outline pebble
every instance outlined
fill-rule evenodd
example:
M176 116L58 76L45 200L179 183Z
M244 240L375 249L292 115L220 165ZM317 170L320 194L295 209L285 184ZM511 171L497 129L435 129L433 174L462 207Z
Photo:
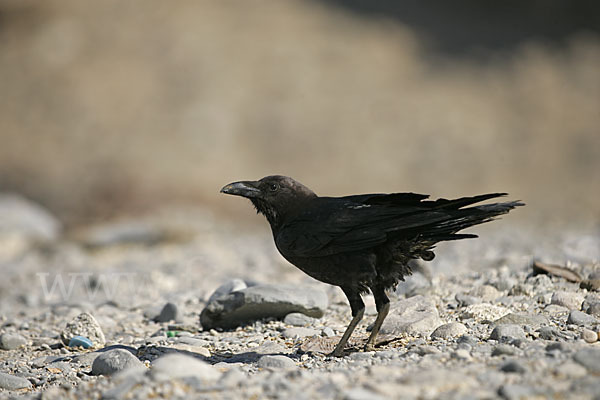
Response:
M596 317L600 317L600 302L593 302L589 304L589 305L586 309L586 313Z
M520 363L518 361L514 360L510 360L503 364L500 368L502 372L523 374L523 373L527 372L526 368Z
M582 326L589 325L596 323L598 321L594 317L581 311L574 310L569 313L569 315L567 319L567 323L570 324Z
M106 342L104 334L98 322L91 314L85 312L80 314L67 324L66 326L60 334L60 338L64 345L68 345L72 338L76 336L82 336L91 340L94 348L100 348L104 346Z
M247 288L249 286L242 280L237 278L228 281L223 284L216 289L210 296L207 302L209 303L214 300L218 298L243 289Z
M121 349L113 349L102 353L95 358L93 362L91 371L92 375L111 375L129 368L143 366L140 360L127 350Z
M303 327L304 326L310 325L317 320L301 313L290 313L285 316L285 317L283 321L285 324L290 325Z
M0 221L2 222L1 229L2 232L11 232L35 240L39 239L47 241L52 241L57 239L61 232L62 226L58 219L47 210L41 206L17 194L7 193L0 193Z
M599 333L596 332L592 330L585 328L584 328L581 335L582 339L588 343L594 343L599 340Z
M494 325L511 324L515 324L525 326L538 327L545 324L549 324L549 320L546 316L537 314L526 314L510 313L494 321Z
M321 330L321 335L327 337L332 337L336 335L333 329L329 327L326 327Z
M498 298L501 294L498 289L490 285L481 285L483 286L478 286L472 289L469 293L471 295L477 297L481 299L485 302L490 302Z
M387 335L409 334L412 335L430 335L436 328L442 324L437 308L431 298L419 295L390 304L391 309L380 330L380 334Z
M154 318L155 322L160 322L158 323L164 322L177 321L179 318L179 310L177 305L173 303L169 302L164 305L159 314L159 315Z
M306 287L287 285L256 285L220 297L210 302L203 310L200 317L203 328L208 330L217 327L229 329L246 324L250 322L270 317L277 318L282 318L293 312L299 312L312 317L318 318L322 317L328 305L328 297L324 291L310 287Z
M524 330L521 326L514 324L503 324L495 327L490 335L490 339L496 340L501 341L499 340L514 339L525 339L526 335Z
M7 350L14 350L27 344L27 339L21 335L17 333L3 333L0 337L0 349Z
M582 294L574 292L557 291L552 294L551 303L568 308L570 310L580 310L585 297Z
M516 350L514 346L509 345L505 344L500 344L495 347L494 348L492 352L492 356L515 355L516 354Z
M0 388L8 390L15 390L29 388L32 386L31 382L24 378L0 372Z
M440 326L433 331L431 335L432 339L438 338L445 339L449 339L449 338L461 336L466 334L468 330L464 324L457 322L450 322L452 323L445 324Z
M207 363L194 357L176 353L171 354L167 354L157 359L152 363L152 367L149 372L149 376L156 381L164 381L189 377L195 378L206 384L213 383L219 379L221 375L219 371Z
M288 357L281 355L265 355L259 359L257 365L259 368L282 369L293 369L297 368L296 362Z

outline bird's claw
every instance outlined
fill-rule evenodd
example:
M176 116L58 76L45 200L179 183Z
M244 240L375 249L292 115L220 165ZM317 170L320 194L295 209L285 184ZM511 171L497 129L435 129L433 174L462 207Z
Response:
M375 347L374 344L370 343L367 343L364 348L365 353L366 352L370 352L375 351Z

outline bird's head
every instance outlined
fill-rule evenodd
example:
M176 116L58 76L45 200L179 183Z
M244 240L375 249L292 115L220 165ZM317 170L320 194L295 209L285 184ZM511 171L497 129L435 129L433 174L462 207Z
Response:
M222 193L244 197L249 199L253 204L258 212L265 215L272 227L274 228L280 225L285 217L294 213L300 210L304 202L317 196L315 193L305 186L289 177L278 175L274 175L265 177L257 181L240 181L228 184L221 189Z

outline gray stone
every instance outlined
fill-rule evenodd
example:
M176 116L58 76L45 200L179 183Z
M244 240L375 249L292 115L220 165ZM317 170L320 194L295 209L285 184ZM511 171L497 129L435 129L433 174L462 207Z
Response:
M404 281L399 282L396 289L395 294L402 296L404 295L409 297L420 294L424 294L429 290L431 286L431 282L422 274L417 272L412 275L406 277Z
M111 375L129 368L137 367L143 365L140 360L128 351L121 349L113 349L102 353L93 360L91 371L92 375Z
M457 339L457 343L462 344L467 344L471 346L474 346L478 344L478 339L470 335L462 335Z
M503 364L500 368L502 372L523 374L527 371L525 367L520 363L516 360L510 360Z
M292 369L297 367L294 361L288 357L281 355L265 355L259 359L257 365L259 368L282 369Z
M235 278L226 282L220 286L212 293L207 302L208 303L218 298L240 290L246 289L248 286L243 280Z
M296 328L290 328L286 329L282 332L282 336L285 338L289 338L290 339L308 337L314 336L319 334L319 331L318 331L314 329L299 327L294 327Z
M589 347L578 351L574 354L573 359L578 363L582 365L590 372L596 374L600 373L600 348L593 348Z
M176 353L172 353L160 357L153 362L151 370L149 372L149 376L156 381L165 381L173 379L190 378L195 378L205 384L213 383L218 380L221 375L219 371L207 363L194 357Z
M521 326L514 324L503 324L495 327L490 335L490 339L496 340L517 339L525 339L526 335L524 330Z
M535 293L533 285L524 283L518 283L511 288L508 294L512 296L523 296L532 297Z
M283 321L286 324L296 326L306 326L312 324L315 320L315 318L313 318L309 317L304 314L300 313L291 313L287 315L286 315Z
M565 307L571 310L580 310L585 297L582 294L574 292L558 291L553 293L550 303Z
M162 322L177 321L179 318L179 310L177 305L173 303L169 302L164 305L159 314L153 319L157 322Z
M30 388L32 385L27 379L20 377L0 372L0 388L8 390L17 390L21 389Z
M501 296L501 294L498 289L490 285L483 285L481 286L477 286L468 293L471 295L480 298L486 302L490 302Z
M0 348L4 350L13 350L25 345L27 344L27 339L21 335L17 333L3 333L0 337Z
M17 234L31 239L52 240L56 240L60 234L61 228L61 223L52 215L46 210L40 206L16 194L0 193L0 234Z
M332 328L328 327L322 328L321 335L327 337L331 337L335 336L335 333Z
M90 247L104 247L118 245L129 245L133 244L142 245L153 245L167 239L167 234L159 227L144 221L123 221L120 222L97 226L85 233L83 240L85 244Z
M293 285L257 285L222 296L210 302L201 313L201 322L204 329L221 328L233 328L257 320L270 317L281 318L292 312L299 312L312 317L321 318L328 304L327 294L321 290Z
M582 326L590 325L595 323L598 321L594 317L581 311L574 310L569 313L569 315L567 319L567 323L570 324Z
M456 322L452 322L447 324L442 325L435 329L433 333L431 334L431 338L437 338L446 339L461 336L467 333L467 328L461 323Z
M516 350L514 346L512 346L505 344L500 344L494 348L491 354L493 356L514 355L516 354Z
M64 345L68 345L71 339L75 336L83 336L91 340L94 348L99 348L104 346L106 342L104 334L100 326L94 317L88 313L81 313L66 325L65 329L61 332L60 337Z
M441 323L437 309L432 299L420 295L399 301L391 305L391 310L383 324L380 332L383 334L390 334L394 335L403 333L415 335L430 335Z
M537 314L520 314L510 313L494 321L494 325L511 324L523 325L527 326L538 327L545 324L549 324L549 320L546 316Z
M600 317L600 302L592 302L594 303L590 303L588 307L586 309L586 313L587 313L596 317Z
M459 308L460 307L464 307L472 305L481 303L481 299L476 297L465 294L464 293L460 293L455 295L455 299L458 303Z

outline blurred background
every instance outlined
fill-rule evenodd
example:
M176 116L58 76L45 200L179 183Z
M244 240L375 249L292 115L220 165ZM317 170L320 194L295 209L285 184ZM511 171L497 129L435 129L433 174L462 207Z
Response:
M323 195L392 191L411 191L446 197L504 190L529 204L515 220L576 226L599 225L600 215L600 3L593 1L510 1L493 3L465 0L430 4L414 1L274 1L158 1L0 0L0 191L17 192L47 207L69 226L154 211L162 206L197 206L209 210L219 218L264 223L237 199L218 194L224 183L276 174L290 175Z

